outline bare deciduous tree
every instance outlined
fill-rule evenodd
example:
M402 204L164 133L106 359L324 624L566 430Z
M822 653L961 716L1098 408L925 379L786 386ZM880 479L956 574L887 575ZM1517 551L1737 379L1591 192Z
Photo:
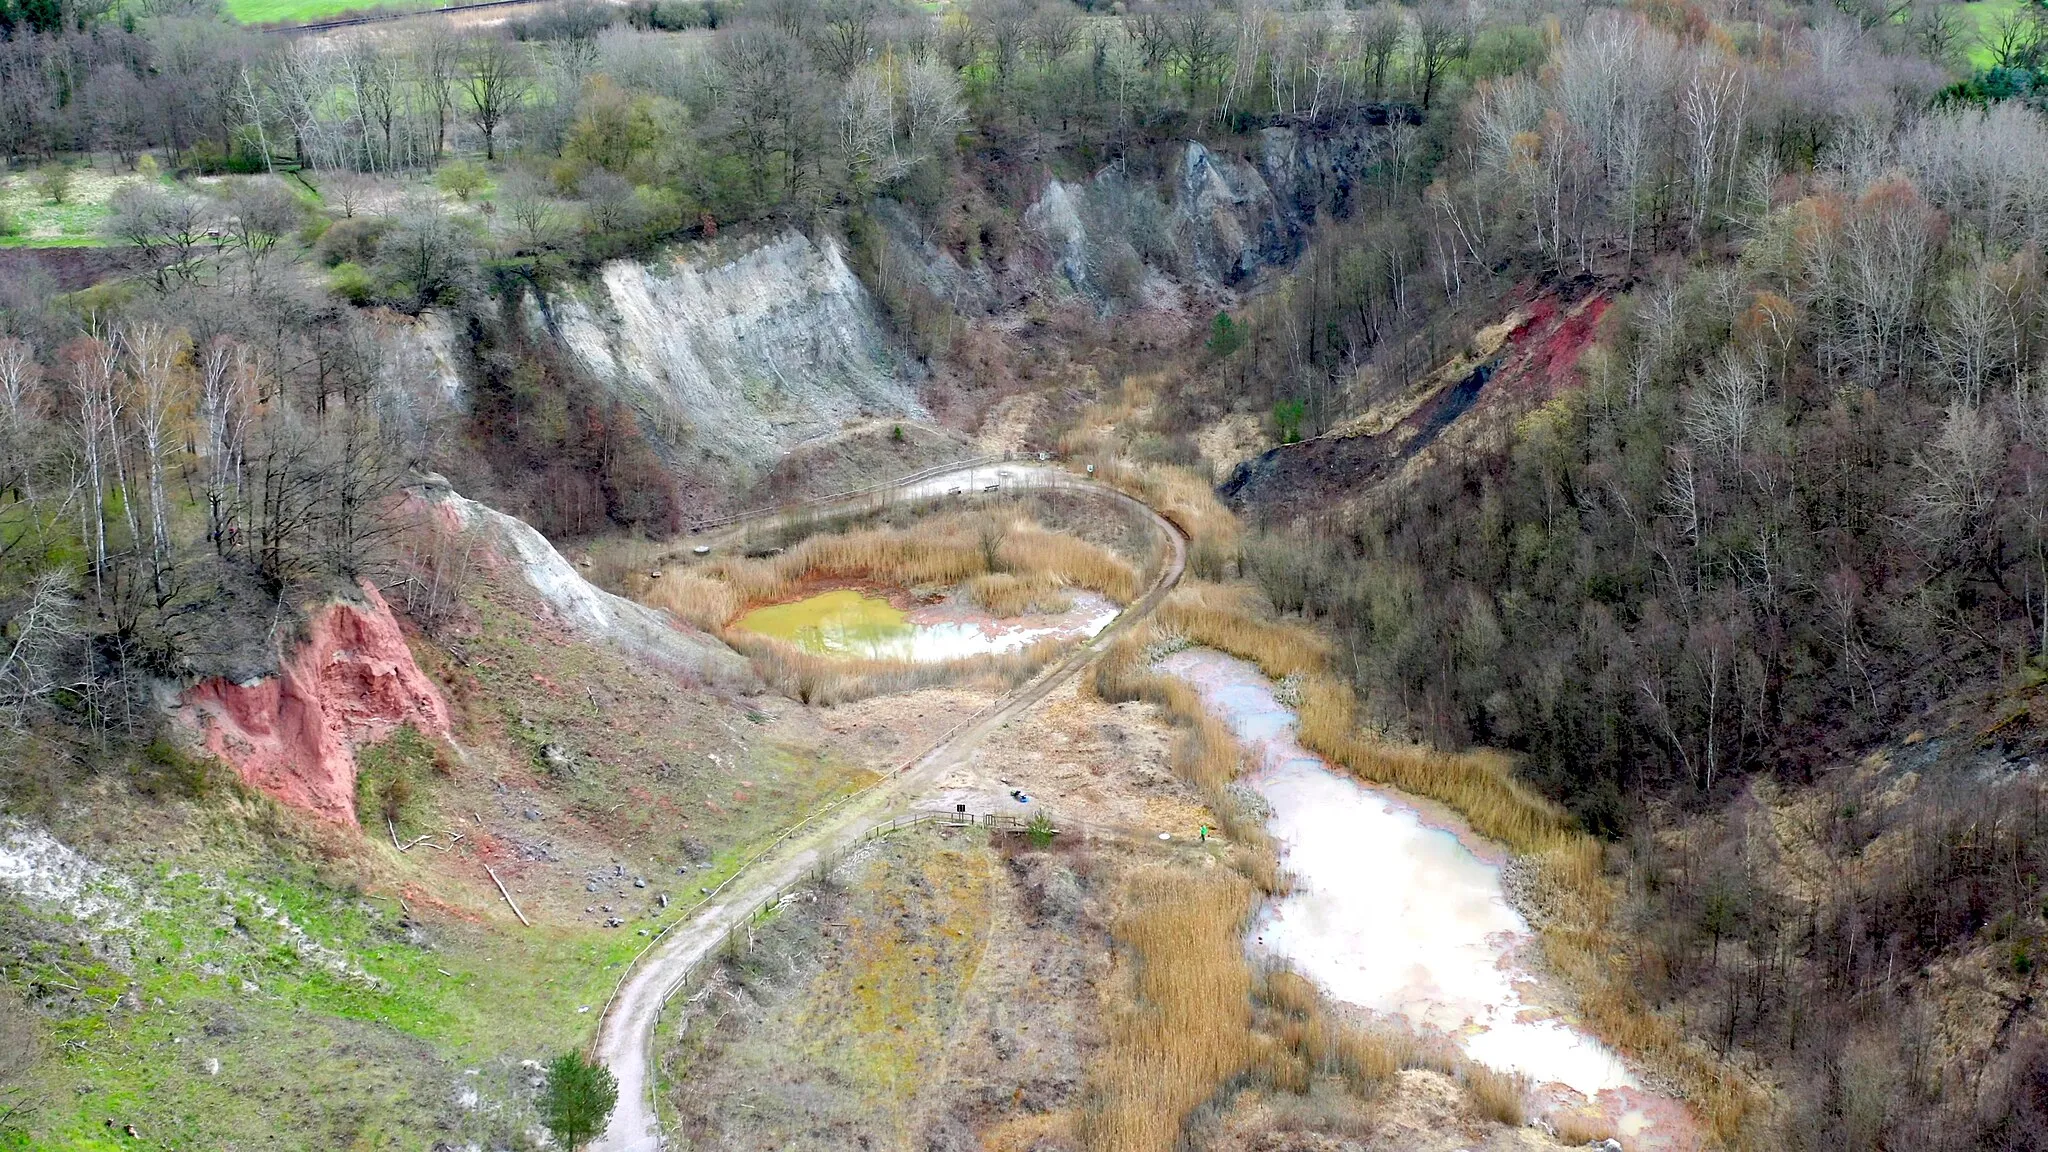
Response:
M1686 135L1687 172L1689 177L1689 228L1696 243L1715 207L1719 182L1729 166L1724 156L1740 146L1735 141L1740 131L1746 97L1746 82L1741 72L1721 61L1717 54L1702 53L1695 61L1680 97L1680 109Z
M976 0L971 9L971 17L979 42L986 46L993 66L996 92L1001 93L1009 91L1019 58L1029 36L1031 11L1025 0Z
M170 527L165 475L165 458L170 449L174 422L180 418L186 399L178 363L185 350L185 339L155 324L145 323L130 330L123 339L129 362L130 404L136 428L142 478L146 487L149 516L149 570L156 607L160 610L169 603L172 591L174 542Z
M957 73L932 62L910 64L902 73L905 131L916 158L941 154L949 146L953 138L967 122L967 111Z
M18 499L33 499L32 459L35 454L33 440L40 422L36 389L41 374L32 348L26 341L0 337L0 498L12 502Z
M1689 395L1683 426L1692 442L1713 455L1737 464L1756 446L1767 418L1765 390L1749 362L1732 353L1721 356L1711 365Z
M871 62L878 48L878 25L883 13L879 0L829 0L819 7L816 24L810 33L809 42L824 71L837 78L846 78L859 68Z
M1425 109L1429 107L1439 82L1449 67L1469 54L1473 35L1470 23L1463 14L1447 6L1433 5L1419 9L1416 15L1415 40L1412 51L1412 66L1418 98Z
M895 147L895 103L883 77L875 69L863 68L850 76L842 88L836 119L837 142L850 185L857 196L865 196L870 190L897 177L903 166Z
M16 611L0 634L0 728L19 731L59 685L60 672L69 650L76 646L81 634L76 618L77 607L64 574L49 571L35 578L27 590L26 605ZM4 1112L10 1101L0 1096L0 1114Z
M1031 51L1038 58L1041 68L1049 68L1072 53L1080 42L1082 27L1078 11L1065 0L1042 4L1031 14L1026 31L1026 38Z
M466 103L471 121L483 137L487 160L495 160L496 136L499 127L524 98L530 87L530 67L521 45L502 36L488 33L472 37L463 53L463 65L458 84Z
M1222 19L1213 6L1203 0L1195 0L1171 10L1168 23L1170 58L1180 70L1187 99L1191 106L1199 107L1203 91L1214 83L1222 67L1232 56L1232 26Z
M1927 548L1941 556L1981 556L1985 533L1996 496L1995 480L2004 465L2005 431L1988 408L1975 408L1958 401L1950 404L1940 429L1912 461L1920 486L1908 495L1909 521Z
M1407 32L1406 20L1398 6L1386 0L1360 11L1357 20L1357 33L1360 65L1372 96L1376 99L1384 96L1392 62L1398 53Z
M253 357L245 348L218 341L206 350L202 360L198 418L199 432L197 445L203 468L203 490L208 516L207 539L219 556L226 556L234 545L233 502L243 487L243 455L246 449L249 423L255 406L256 376Z
M216 218L209 204L197 196L148 184L130 184L117 191L110 202L110 213L102 229L109 237L130 246L144 261L154 286L161 292L170 290L174 284L190 283L201 271L198 252L217 233Z
M1885 180L1868 190L1842 222L1841 291L1849 310L1851 347L1860 371L1868 381L1887 381L1900 369L1909 333L1918 319L1926 276L1935 250L1935 215L1909 182Z
M449 121L456 109L456 84L462 68L463 43L446 20L427 20L421 24L416 35L410 39L410 62L413 79L433 117L432 159L437 162L445 152Z
M524 174L514 174L501 183L497 199L502 218L510 225L527 250L539 251L549 247L555 241L560 225L560 213L546 188L537 180Z

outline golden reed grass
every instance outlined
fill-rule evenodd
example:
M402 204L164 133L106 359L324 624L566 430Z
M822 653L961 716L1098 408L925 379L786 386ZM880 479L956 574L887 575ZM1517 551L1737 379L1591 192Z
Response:
M969 598L985 610L998 617L1013 617L1033 613L1060 613L1072 608L1072 601L1058 581L1046 575L1022 577L1005 572L984 574L971 579L966 586Z
M1601 1117L1592 1117L1576 1113L1563 1113L1550 1118L1558 1142L1569 1147L1579 1147L1601 1143L1615 1135L1615 1126Z
M1189 468L1136 462L1123 456L1124 437L1116 428L1153 405L1160 382L1159 376L1128 377L1112 397L1084 408L1075 428L1060 436L1059 451L1073 466L1094 466L1094 478L1145 502L1178 527L1190 540L1189 568L1204 576L1221 576L1236 563L1242 533L1236 517L1216 498L1211 477Z
M723 557L693 568L671 570L649 583L641 599L705 630L720 631L747 607L790 598L811 584L831 580L864 580L907 587L976 585L990 611L1050 602L1058 589L1072 587L1092 589L1119 603L1129 603L1139 593L1140 575L1132 565L1110 551L1079 539L1045 530L1012 512L955 513L931 518L907 528L881 528L811 537L779 555L765 558ZM983 581L990 576L1008 576L1011 581Z
M724 638L734 649L747 656L768 686L805 704L830 706L874 696L941 686L970 687L999 693L1021 685L1060 656L1065 645L1057 639L1045 639L1011 652L971 656L936 662L849 658L818 655L781 640L730 628Z
M1243 934L1257 902L1254 888L1231 871L1168 866L1140 868L1121 883L1112 931L1121 949L1119 972L1105 1014L1106 1045L1091 1064L1088 1099L1078 1128L1083 1146L1097 1152L1170 1152L1181 1145L1188 1115L1239 1086L1258 1085L1277 1092L1306 1094L1317 1077L1337 1077L1361 1099L1371 1100L1404 1068L1427 1068L1460 1079L1477 1112L1515 1125L1521 1122L1523 1083L1455 1058L1445 1047L1431 1048L1405 1032L1371 1028L1335 1019L1313 983L1281 967L1254 975L1244 953Z
M1112 930L1122 947L1120 992L1107 1009L1106 1045L1093 1062L1092 1098L1079 1127L1084 1145L1099 1152L1167 1152L1176 1146L1187 1116L1253 1063L1251 976L1244 959L1242 935L1255 902L1251 886L1231 871L1155 868L1141 871L1125 880Z
M902 529L872 529L808 538L780 555L765 558L723 557L697 567L671 570L646 585L641 600L720 637L751 660L765 683L805 703L830 705L881 694L941 685L980 684L998 692L1018 685L1052 661L1062 645L1048 640L1016 652L933 663L828 657L730 626L749 606L792 598L809 585L828 580L863 580L909 587L966 585L970 598L996 616L1015 616L1030 611L1060 611L1072 605L1064 590L1077 587L1095 590L1122 604L1138 596L1141 576L1133 566L1107 549L1042 528L1012 511L943 514Z

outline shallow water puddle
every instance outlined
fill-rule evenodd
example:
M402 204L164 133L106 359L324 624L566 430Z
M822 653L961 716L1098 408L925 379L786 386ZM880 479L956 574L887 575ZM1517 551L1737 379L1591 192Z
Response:
M1506 855L1441 812L1429 811L1399 792L1369 787L1333 770L1295 741L1295 718L1256 665L1213 651L1191 648L1168 657L1157 667L1193 685L1256 758L1257 769L1245 779L1270 805L1267 827L1279 843L1281 867L1295 879L1295 889L1260 914L1249 947L1286 960L1334 999L1454 1039L1469 1057L1496 1069L1521 1072L1542 1088L1535 1103L1543 1113L1578 1110L1589 1100L1631 1149L1692 1147L1682 1107L1647 1092L1613 1052L1536 998L1533 979L1518 956L1535 942L1528 924L1507 900L1501 875Z
M1119 610L1115 604L1091 592L1073 592L1068 612L999 619L970 605L950 602L905 612L881 598L850 589L837 589L788 603L759 607L739 617L734 626L788 641L819 655L930 662L1010 652L1045 638L1090 638L1107 626Z

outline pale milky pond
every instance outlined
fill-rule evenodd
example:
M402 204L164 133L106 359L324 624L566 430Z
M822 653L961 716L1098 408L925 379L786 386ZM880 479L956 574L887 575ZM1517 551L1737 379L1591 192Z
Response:
M1504 854L1447 828L1448 817L1425 812L1399 792L1368 787L1333 771L1295 741L1294 714L1275 697L1272 684L1255 665L1214 651L1192 648L1165 658L1158 668L1197 687L1209 709L1230 724L1257 766L1244 780L1270 805L1267 827L1279 843L1281 867L1295 880L1291 894L1269 904L1255 925L1251 949L1284 959L1336 1000L1455 1040L1469 1057L1494 1068L1524 1073L1536 1085L1561 1085L1597 1104L1631 1148L1673 1147L1650 1129L1653 1113L1671 1114L1671 1103L1651 1097L1615 1054L1535 998L1534 982L1518 955L1535 944L1528 924L1506 899L1501 872Z

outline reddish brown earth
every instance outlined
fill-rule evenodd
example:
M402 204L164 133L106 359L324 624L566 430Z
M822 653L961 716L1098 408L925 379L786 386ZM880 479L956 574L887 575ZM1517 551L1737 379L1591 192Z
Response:
M1218 490L1237 510L1283 519L1327 510L1395 475L1422 453L1459 449L1502 430L1573 383L1581 355L1593 343L1599 321L1613 300L1610 291L1596 287L1572 293L1545 291L1521 306L1522 318L1498 351L1459 377L1443 379L1397 424L1377 434L1345 435L1341 431L1270 449L1257 459L1239 464Z
M362 584L366 604L334 601L313 612L306 639L274 675L245 685L214 678L189 689L181 700L180 718L199 732L207 750L234 766L246 783L295 809L355 827L356 749L408 723L425 732L444 735L451 729L448 707L430 680L419 669L389 606L371 584Z

